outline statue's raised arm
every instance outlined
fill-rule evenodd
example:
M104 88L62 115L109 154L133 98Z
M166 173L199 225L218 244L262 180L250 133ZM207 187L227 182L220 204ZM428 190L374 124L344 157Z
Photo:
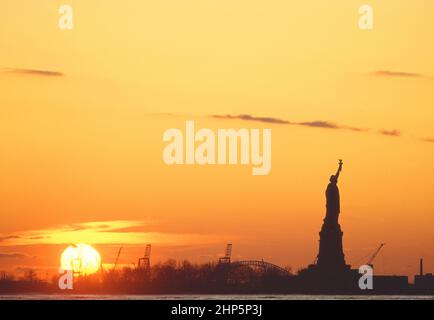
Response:
M339 159L339 166L335 175L336 183L337 183L341 170L342 172L342 167L343 163L342 159Z

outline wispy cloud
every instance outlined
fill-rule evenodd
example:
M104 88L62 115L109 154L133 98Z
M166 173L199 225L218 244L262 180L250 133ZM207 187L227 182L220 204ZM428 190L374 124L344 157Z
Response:
M262 117L254 116L249 114L233 115L228 114L224 115L211 115L211 117L219 119L235 119L247 121L253 121L267 123L275 124L292 125L312 127L316 128L333 129L341 129L355 131L368 131L368 129L361 128L350 126L344 125L340 125L336 123L322 120L309 121L299 122L295 122L279 118L269 117Z
M402 132L397 129L383 129L377 130L359 127L338 124L334 122L326 121L322 120L306 121L297 122L275 117L257 116L249 114L241 114L237 115L225 114L220 115L218 114L214 114L206 116L212 118L225 120L238 120L255 122L259 122L271 124L284 125L292 125L301 126L324 129L347 130L359 132L368 132L370 131L375 134L393 137L402 137ZM434 138L430 137L425 138L421 138L420 141L434 143ZM159 114L157 115L174 116L181 116L185 117L187 115L173 114Z
M292 124L291 122L282 119L270 117L257 117L250 115L246 114L236 115L232 115L226 114L228 115L211 115L211 117L221 119L237 119L249 121L255 121L268 123L279 124Z
M397 137L401 136L401 132L400 131L395 129L393 130L388 130L382 129L378 131L379 134L389 136Z
M106 245L111 244L141 245L147 243L155 243L177 245L181 245L199 243L215 243L221 241L222 236L228 237L229 235L184 234L182 233L165 233L154 231L149 231L149 226L155 222L127 220L115 220L113 221L106 221L88 222L64 225L56 227L44 229L24 231L19 234L14 234L3 236L2 246L36 245L45 244L68 244L75 243L102 244Z
M21 237L17 236L9 235L11 236L6 236L0 237L0 242L1 242L13 239L18 239Z
M3 70L2 68L2 73L14 74L23 75L29 75L47 77L60 77L64 76L64 73L57 71L45 70L35 69L15 68L4 68Z
M25 254L17 253L0 253L0 259L23 259L27 257Z
M415 78L434 79L432 76L428 76L423 74L410 72L398 71L383 70L379 70L377 71L371 72L370 75L381 77L396 77Z
M341 129L355 131L364 132L369 130L365 128L360 128L351 126L343 125L339 125L335 123L327 121L315 120L317 121L305 122L297 122L292 124L313 127L321 128L334 129Z

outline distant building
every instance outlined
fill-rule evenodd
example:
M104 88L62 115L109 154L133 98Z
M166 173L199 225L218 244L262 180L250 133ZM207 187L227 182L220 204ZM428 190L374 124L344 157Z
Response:
M414 279L414 287L415 291L419 292L424 293L434 294L434 277L432 273L427 273L429 274L421 275L416 275Z
M373 282L373 287L374 285L373 292L376 294L386 293L401 294L409 294L409 284L407 276L389 275L374 275Z
M421 258L420 261L420 270L419 275L414 276L414 291L419 293L423 293L434 294L434 277L432 273L430 273L424 274L423 267L423 258Z

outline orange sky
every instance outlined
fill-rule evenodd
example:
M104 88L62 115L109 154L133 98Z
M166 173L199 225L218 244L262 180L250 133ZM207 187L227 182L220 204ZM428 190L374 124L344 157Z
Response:
M330 175L336 170L338 157L345 160L339 184L341 192L341 223L344 233L344 249L348 263L358 265L382 242L388 243L375 262L380 273L417 273L419 256L425 256L427 272L434 272L434 141L434 110L434 2L419 0L370 0L374 10L374 31L360 31L357 26L359 1L213 0L160 1L69 1L74 10L74 30L62 31L57 26L59 1L2 0L0 24L0 269L17 270L28 267L47 269L57 267L61 251L71 242L93 243L101 252L104 263L113 263L120 243L125 245L120 262L135 263L146 242L153 242L153 262L171 257L202 262L218 259L228 241L234 243L234 259L263 259L297 269L312 262L317 252L318 234L325 211L324 192ZM187 120L195 120L197 128L272 128L272 168L269 176L251 176L251 166L166 166L162 160L164 130L174 127L183 129ZM342 127L332 129L209 117L218 114L265 116L296 122L329 121ZM344 127L362 128L367 131L350 131ZM397 132L392 136L379 131Z

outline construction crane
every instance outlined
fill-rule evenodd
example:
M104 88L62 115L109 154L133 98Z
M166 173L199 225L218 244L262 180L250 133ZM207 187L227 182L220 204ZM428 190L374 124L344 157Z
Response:
M372 255L369 259L366 264L372 267L373 269L373 265L372 263L376 257L379 253L381 249L385 246L385 243L381 243L379 247L377 249Z
M118 251L117 256L115 260L114 267L113 266L113 271L115 270L118 263L121 252L123 247L121 246Z
M77 276L81 275L82 269L82 260L79 256L78 258L73 258L71 261L71 269L73 273L73 275Z
M145 250L144 257L138 259L138 268L144 268L145 270L149 270L150 268L150 262L151 248L151 244L147 244L145 248Z
M231 263L232 245L233 244L227 244L226 248L225 255L224 257L220 257L219 259L219 263Z

